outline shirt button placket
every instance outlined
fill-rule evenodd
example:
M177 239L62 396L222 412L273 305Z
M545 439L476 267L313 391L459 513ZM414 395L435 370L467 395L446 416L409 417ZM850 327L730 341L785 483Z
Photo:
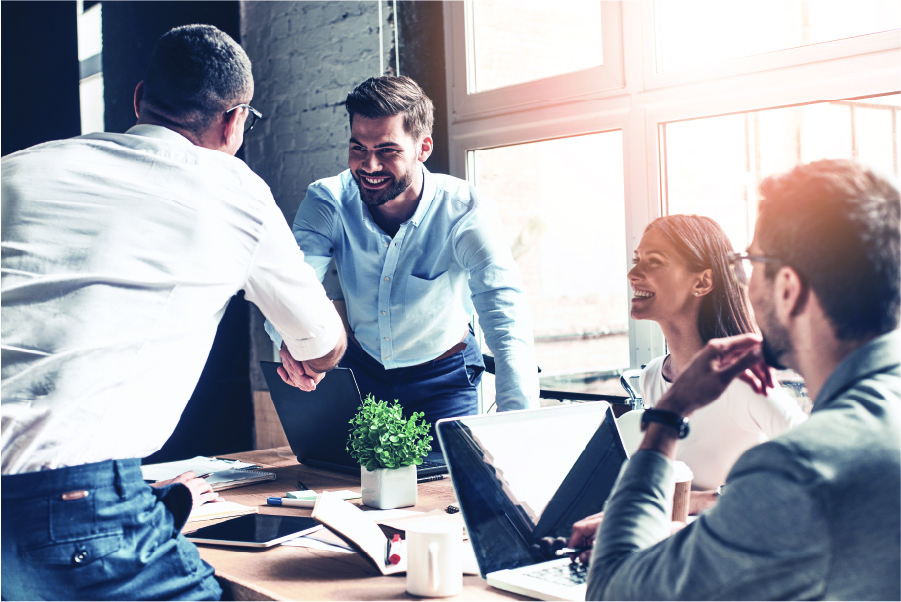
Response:
M379 333L382 339L381 348L383 361L388 362L393 355L390 318L388 311L390 307L393 279L398 261L399 251L406 227L402 226L393 239L387 238L383 240L386 250L382 271L383 283L379 288L378 309L380 313L379 323Z

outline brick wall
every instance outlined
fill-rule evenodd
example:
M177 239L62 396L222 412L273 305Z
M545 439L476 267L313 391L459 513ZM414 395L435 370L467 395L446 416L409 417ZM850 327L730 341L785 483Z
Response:
M308 185L318 179L335 175L346 169L349 126L344 104L347 93L366 78L393 72L395 46L393 2L346 2L246 2L241 2L241 42L252 62L255 84L254 105L265 117L246 138L244 149L247 164L268 183L287 221L291 224ZM253 306L251 318L251 383L255 391L268 389L258 368L258 361L272 359L272 345L264 331L262 314ZM342 298L336 277L332 269L324 282L330 298Z
M242 2L242 42L253 64L255 83L254 106L263 112L265 118L246 139L245 148L247 162L269 185L287 220L291 223L308 185L318 179L334 175L347 168L347 145L349 129L344 103L347 93L366 78L393 71L394 41L392 2ZM380 60L380 35L384 50Z

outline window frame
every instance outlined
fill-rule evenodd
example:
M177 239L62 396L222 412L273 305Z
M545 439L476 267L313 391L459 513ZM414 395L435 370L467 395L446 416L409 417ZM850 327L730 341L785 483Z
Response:
M901 92L901 29L787 49L663 73L657 73L653 0L623 1L606 0L601 3L605 66L488 91L466 95L471 65L467 58L466 21L464 2L444 2L446 67L449 111L448 125L449 173L464 179L471 173L470 151L613 130L622 130L627 264L647 224L663 214L664 198L662 127L670 122L851 98ZM665 352L663 336L656 324L629 319L630 367L637 368ZM631 294L627 281L623 283L623 295Z

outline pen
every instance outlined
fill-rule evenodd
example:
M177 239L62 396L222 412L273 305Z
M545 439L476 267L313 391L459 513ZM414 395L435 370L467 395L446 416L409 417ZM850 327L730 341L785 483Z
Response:
M592 549L590 547L570 548L566 547L555 551L555 556L577 555Z
M422 483L440 480L444 479L444 474L440 475L436 475L417 478L417 483Z
M389 564L396 565L400 563L402 558L401 552L402 546L402 542L399 534L395 534L389 544L387 560Z
M210 472L212 473L208 473L201 475L197 475L196 478L201 479L205 479L209 477L215 473Z
M273 497L267 497L267 505L274 506L299 507L304 508L313 508L315 504L315 500L302 500L289 498Z
M304 491L309 489L302 481L298 480L297 481L298 490Z

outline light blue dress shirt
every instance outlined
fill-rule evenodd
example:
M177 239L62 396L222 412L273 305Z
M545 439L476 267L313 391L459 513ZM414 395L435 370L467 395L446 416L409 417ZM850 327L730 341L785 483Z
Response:
M483 197L467 182L447 175L432 174L423 165L423 194L414 215L391 238L375 223L349 170L311 184L294 221L293 232L306 260L322 280L332 257L336 262L339 280L346 301L349 325L361 347L387 369L409 367L432 360L462 340L475 309L489 347L496 357L497 408L503 410L537 407L538 385L532 330L532 318L517 267L503 232L494 204Z

